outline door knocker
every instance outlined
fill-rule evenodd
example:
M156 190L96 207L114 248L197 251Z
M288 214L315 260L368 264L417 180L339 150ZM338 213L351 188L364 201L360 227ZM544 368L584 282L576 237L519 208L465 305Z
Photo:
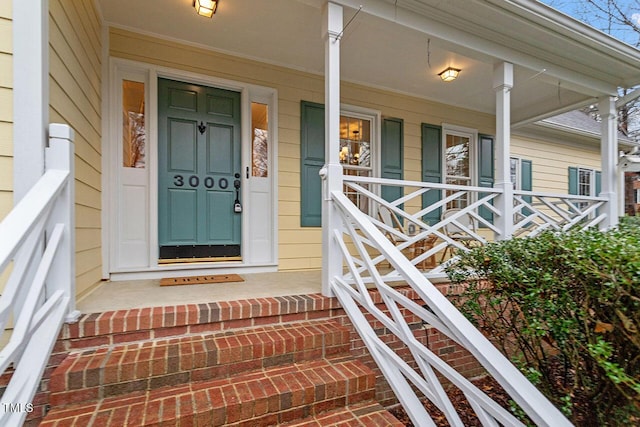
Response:
M202 122L198 125L198 129L202 136L205 133L206 129L206 125L201 121Z

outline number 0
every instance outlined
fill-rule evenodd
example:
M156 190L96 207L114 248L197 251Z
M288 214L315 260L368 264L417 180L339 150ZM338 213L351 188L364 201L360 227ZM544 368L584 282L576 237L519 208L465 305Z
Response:
M197 176L193 175L189 177L189 185L192 187L197 187L199 184L199 179Z

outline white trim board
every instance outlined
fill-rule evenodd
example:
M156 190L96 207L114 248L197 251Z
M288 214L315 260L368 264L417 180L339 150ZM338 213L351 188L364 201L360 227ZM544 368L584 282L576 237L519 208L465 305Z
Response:
M278 143L277 122L277 93L275 89L168 68L124 59L110 58L108 82L108 116L103 139L104 153L103 170L112 172L105 179L103 198L104 205L109 211L104 226L106 239L102 245L108 245L108 258L105 262L105 274L111 278L122 277L150 278L157 275L168 276L172 272L183 274L185 270L204 274L214 272L244 270L255 272L277 270L278 251L277 214L277 147ZM241 92L242 175L243 183L242 201L243 207L242 261L183 264L158 264L158 211L157 142L158 138L157 91L157 78L166 78ZM131 252L123 255L122 238L123 222L131 220L128 213L123 213L122 187L125 183L121 157L122 130L121 123L121 83L124 78L144 82L146 95L145 126L147 134L146 155L146 169L138 171L138 181L127 184L137 186L138 192L146 198L143 209L139 203L138 221L143 221L146 235ZM268 105L269 137L269 174L267 178L247 177L244 170L251 165L251 102L259 102ZM261 215L251 216L252 204L257 204L252 195L260 187ZM266 202L270 215L264 215ZM249 250L254 246L259 247L260 251Z

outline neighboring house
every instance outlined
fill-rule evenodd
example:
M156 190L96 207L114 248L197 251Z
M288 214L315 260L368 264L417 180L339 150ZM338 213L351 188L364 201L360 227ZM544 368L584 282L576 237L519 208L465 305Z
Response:
M469 213L480 224L479 239L502 239L547 228L567 228L577 224L613 226L619 217L618 151L629 143L618 136L615 112L618 90L640 86L640 51L533 0L271 0L219 0L212 19L197 15L191 0L52 0L46 1L0 0L0 218L14 209L44 173L48 123L68 124L53 128L56 139L74 139L75 180L59 199L74 194L75 214L54 221L56 229L47 231L47 251L59 240L75 251L75 258L54 264L50 274L66 280L47 280L44 305L33 315L40 298L14 298L33 311L20 325L29 325L26 354L40 357L41 372L19 362L15 377L29 376L30 387L14 386L28 402L37 386L66 310L67 320L77 319L74 300L87 295L105 279L120 280L235 272L323 270L323 294L346 301L354 296L339 287L343 261L372 241L382 257L349 265L352 277L388 258L418 294L438 307L431 313L411 300L409 310L430 319L439 316L447 336L493 355L487 363L514 383L522 405L534 388L491 349L489 343L456 312L439 313L448 302L438 291L428 299L422 294L431 276L443 275L441 265L422 275L379 233L386 225L377 219L382 204L420 225L403 249L429 239L432 247L420 247L423 262L453 243L443 228ZM42 230L35 225L32 252L11 252L0 235L0 261L32 279L27 254L38 252ZM596 125L572 110L597 102L602 121ZM25 344L17 335L6 351L16 358ZM85 332L83 323L67 327L66 335ZM537 399L536 411L542 418L550 411ZM7 320L11 306L0 311L0 323ZM159 321L175 322L173 310ZM66 159L51 153L49 164ZM1 372L15 359L3 358ZM102 326L117 328L107 316ZM459 217L443 218L457 209ZM340 246L347 233L353 240Z

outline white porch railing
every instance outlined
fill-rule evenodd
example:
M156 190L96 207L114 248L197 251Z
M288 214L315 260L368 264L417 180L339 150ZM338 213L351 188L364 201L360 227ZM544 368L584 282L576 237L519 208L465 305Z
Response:
M420 272L416 266L450 246L467 252L470 248L446 231L451 224L470 240L483 244L501 232L495 225L502 213L491 203L502 194L500 189L345 176L343 180L346 194L334 192L330 195L343 221L342 228L335 229L333 237L340 248L345 272L331 279L331 290L338 298L396 395L416 426L435 425L420 400L425 397L443 412L451 426L463 425L440 381L442 377L463 392L482 424L490 426L519 426L524 425L421 343L407 323L404 315L410 312L470 352L476 359L498 382L527 415L539 426L569 426L569 422L448 300L429 280L444 276L442 264ZM546 229L563 230L578 226L587 227L600 224L607 218L600 212L607 200L603 198L515 191L512 225L516 235L533 236ZM414 363L407 363L377 336L366 316L372 317L397 336L410 351ZM389 282L404 282L419 295L424 305L408 298L391 287ZM388 203L378 195L382 186L401 186L403 196ZM383 205L404 224L404 232L384 221L378 213ZM427 223L423 218L448 207L460 208L452 215L430 215L435 219ZM438 200L423 209L422 197L430 192L439 192ZM379 309L369 295L372 288L378 290L386 308ZM432 242L424 251L405 251L428 239ZM462 216L468 216L481 227L476 228L465 225ZM407 224L414 224L414 234L407 231Z
M468 251L473 246L485 244L501 233L497 226L503 213L493 204L502 193L498 188L476 187L423 182L361 177L344 175L343 179L345 190L352 200L357 200L360 208L374 226L397 242L396 246L416 266L431 258L441 254L447 246L457 250ZM601 197L551 194L514 190L512 228L514 236L534 236L545 230L565 231L574 227L585 228L604 224L606 217L603 207L608 200ZM404 232L384 222L378 213L381 207L388 209L404 224ZM402 188L403 196L391 201L384 200L379 194L381 186ZM427 277L433 279L445 277L444 270L446 263L440 263L428 268L422 268ZM437 200L423 208L422 198L435 192L439 194ZM399 273L392 268L384 273L385 280L397 278ZM371 260L378 266L387 261L380 253ZM457 212L446 217L440 213L452 208ZM413 224L415 232L409 233L408 224ZM456 231L456 237L452 237L450 231L453 227ZM474 223L474 228L468 225L468 219ZM431 224L426 222L426 217L432 218ZM432 241L430 245L423 245L424 241Z
M566 231L575 227L586 228L603 224L606 218L603 207L607 202L607 198L596 197L539 193L528 191L514 190L514 224L513 229L515 235L524 234L528 236L534 236L545 230Z
M0 299L0 324L8 341L0 351L0 375L13 365L14 371L10 381L1 398L0 426L21 426L28 413L33 410L33 400L53 347L66 316L68 322L78 318L74 303L75 293L74 173L73 162L73 132L68 126L53 124L49 128L50 137L49 146L46 150L46 172L0 224L0 274L8 278Z

